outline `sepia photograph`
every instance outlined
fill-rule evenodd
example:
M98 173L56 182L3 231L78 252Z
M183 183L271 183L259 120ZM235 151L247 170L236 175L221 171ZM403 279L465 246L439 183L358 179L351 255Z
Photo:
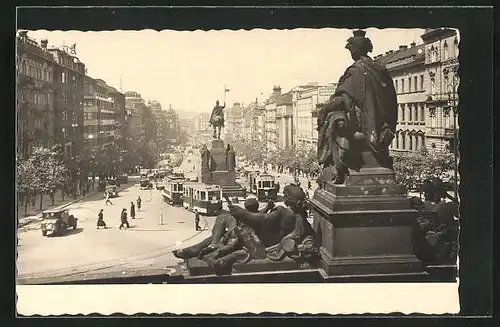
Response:
M67 287L79 285L119 285L123 289L143 284L175 285L189 290L195 284L215 284L221 290L233 284L259 285L270 290L278 284L321 284L352 285L362 291L365 286L417 287L423 283L458 289L459 216L459 141L458 107L460 30L452 27L426 28L319 28L188 31L143 29L139 31L17 30L16 38L17 155L16 160L17 226L17 286L57 285ZM449 299L457 309L457 293Z

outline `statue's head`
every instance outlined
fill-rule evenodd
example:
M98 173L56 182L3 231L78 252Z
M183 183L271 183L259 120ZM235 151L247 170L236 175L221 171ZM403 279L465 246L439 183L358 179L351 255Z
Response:
M245 201L244 205L247 210L254 213L257 213L259 209L259 203L257 199L253 198L250 198Z
M285 199L284 201L285 205L291 208L294 208L299 207L304 208L304 207L306 200L306 195L305 193L300 186L291 184L291 185L286 186L283 191Z
M217 107L219 105L219 101L217 99L216 103Z
M366 32L362 30L357 30L353 32L354 36L349 38L345 47L347 49L350 51L352 59L356 61L362 56L366 56L370 52L373 50L373 46L369 38L365 38Z
M422 189L424 193L425 200L428 201L438 202L442 200L446 195L446 189L445 185L442 180L436 177L433 177L426 179L423 183Z

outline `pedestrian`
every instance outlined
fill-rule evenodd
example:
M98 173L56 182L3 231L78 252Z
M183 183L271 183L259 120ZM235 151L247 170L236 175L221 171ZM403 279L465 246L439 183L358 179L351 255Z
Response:
M135 206L133 202L131 202L130 213L131 218L134 219L135 219Z
M276 193L278 194L280 191L280 184L278 181L275 185Z
M201 230L201 227L199 225L200 220L200 216L198 211L196 211L195 216L195 230L197 231Z
M312 181L308 180L308 190L311 190L312 186L311 182Z
M140 197L139 195L136 201L137 203L137 209L140 210L141 210L141 207L142 201Z
M113 204L110 200L110 196L109 192L106 191L105 193L106 195L106 200L105 205L107 206L109 202L110 205L114 205Z
M101 209L98 215L97 228L98 230L100 226L101 227L105 227L103 228L106 229L106 224L103 219L103 209Z
M126 225L127 230L129 228L130 228L127 217L127 212L125 208L123 208L121 214L121 223L119 227L120 230Z

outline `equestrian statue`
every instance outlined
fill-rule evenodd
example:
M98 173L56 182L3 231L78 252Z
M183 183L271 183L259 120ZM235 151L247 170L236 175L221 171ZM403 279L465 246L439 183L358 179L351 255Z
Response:
M209 125L213 126L214 133L213 136L214 139L220 139L221 131L222 127L225 127L224 116L224 112L225 104L224 102L224 106L220 106L218 99L215 106L212 111L209 122Z

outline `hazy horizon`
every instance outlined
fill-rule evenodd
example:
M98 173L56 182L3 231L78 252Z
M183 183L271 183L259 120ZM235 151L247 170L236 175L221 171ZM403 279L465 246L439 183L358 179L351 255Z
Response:
M226 105L231 106L233 102L249 103L258 98L260 102L268 97L274 85L280 85L284 93L296 86L309 82L328 83L337 82L343 72L352 61L349 52L344 48L347 40L352 34L352 29L318 29L269 30L257 29L246 31L181 31L163 30L81 32L77 31L28 31L28 36L36 40L48 39L49 47L76 44L76 55L86 66L89 76L100 79L119 90L121 80L122 92L135 91L141 94L145 101L158 100L165 110L171 105L177 112L195 113L210 112L216 100L224 102L224 86L230 90L226 96ZM420 44L424 29L382 29L368 28L366 36L372 40L374 51L369 55L374 56L413 42Z

